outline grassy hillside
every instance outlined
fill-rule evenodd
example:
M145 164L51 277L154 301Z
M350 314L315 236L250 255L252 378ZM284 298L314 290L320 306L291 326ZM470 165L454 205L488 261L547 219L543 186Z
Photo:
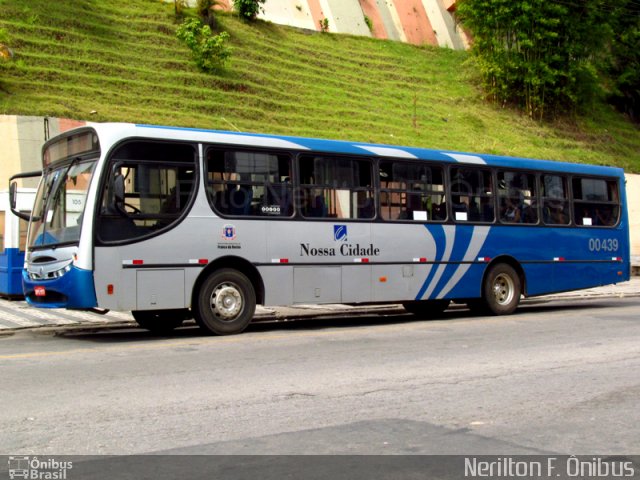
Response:
M56 116L99 121L124 121L311 136L492 153L621 166L631 171L640 172L640 131L605 105L595 105L588 117L551 125L535 123L507 109L502 109L483 103L474 70L467 53L342 35L312 33L261 22L249 25L230 15L219 16L222 27L232 35L233 59L224 74L209 75L198 72L192 63L188 49L175 38L176 23L172 6L153 0L0 0L0 34L15 52L14 61L0 63L0 113Z

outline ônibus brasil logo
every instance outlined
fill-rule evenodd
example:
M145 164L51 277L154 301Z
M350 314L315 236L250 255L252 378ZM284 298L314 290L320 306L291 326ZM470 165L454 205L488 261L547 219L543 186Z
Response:
M38 459L38 457L20 456L9 456L8 461L8 471L10 480L18 479L49 480L67 480L67 471L73 469L73 462L69 461L59 461L52 458L42 459Z

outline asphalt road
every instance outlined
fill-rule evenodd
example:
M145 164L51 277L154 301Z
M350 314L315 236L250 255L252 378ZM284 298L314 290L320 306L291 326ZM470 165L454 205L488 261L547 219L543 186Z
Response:
M173 338L158 337L133 328L85 330L24 331L0 337L0 455L181 453L186 454L577 454L632 454L640 452L638 400L640 393L640 298L549 301L526 306L510 317L468 317L465 310L448 311L443 321L416 321L405 315L257 324L239 337L203 337L197 328L182 328Z

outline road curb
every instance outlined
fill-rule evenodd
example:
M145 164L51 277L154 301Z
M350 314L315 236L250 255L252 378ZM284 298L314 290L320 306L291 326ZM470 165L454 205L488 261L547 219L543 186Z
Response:
M385 305L351 306L331 305L329 309L318 306L306 306L302 308L292 307L285 307L256 315L254 319L254 323L273 322L284 322L315 319L327 319L346 316L361 316L409 315L400 304ZM84 332L117 329L140 328L132 318L130 321L79 322L71 324L49 324L0 329L0 337L12 335L17 332L32 331L40 333L56 332L63 330L67 332L76 330ZM584 300L630 298L640 297L640 291L635 292L609 292L593 294L581 294L572 292L565 294L556 294L523 299L520 305L524 306L546 304L554 301L571 300L579 301ZM466 310L466 305L452 303L448 310Z

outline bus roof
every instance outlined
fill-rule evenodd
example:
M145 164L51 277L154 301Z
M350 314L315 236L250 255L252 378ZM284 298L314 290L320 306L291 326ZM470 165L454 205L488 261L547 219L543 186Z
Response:
M360 155L439 161L439 162L484 165L490 166L594 175L616 176L623 177L624 173L621 168L525 158L412 147L287 136L178 127L138 124L116 123L93 123L88 125L96 130L101 140L107 139L113 143L130 137L145 138L168 139L209 143L217 143L287 149L291 150Z

